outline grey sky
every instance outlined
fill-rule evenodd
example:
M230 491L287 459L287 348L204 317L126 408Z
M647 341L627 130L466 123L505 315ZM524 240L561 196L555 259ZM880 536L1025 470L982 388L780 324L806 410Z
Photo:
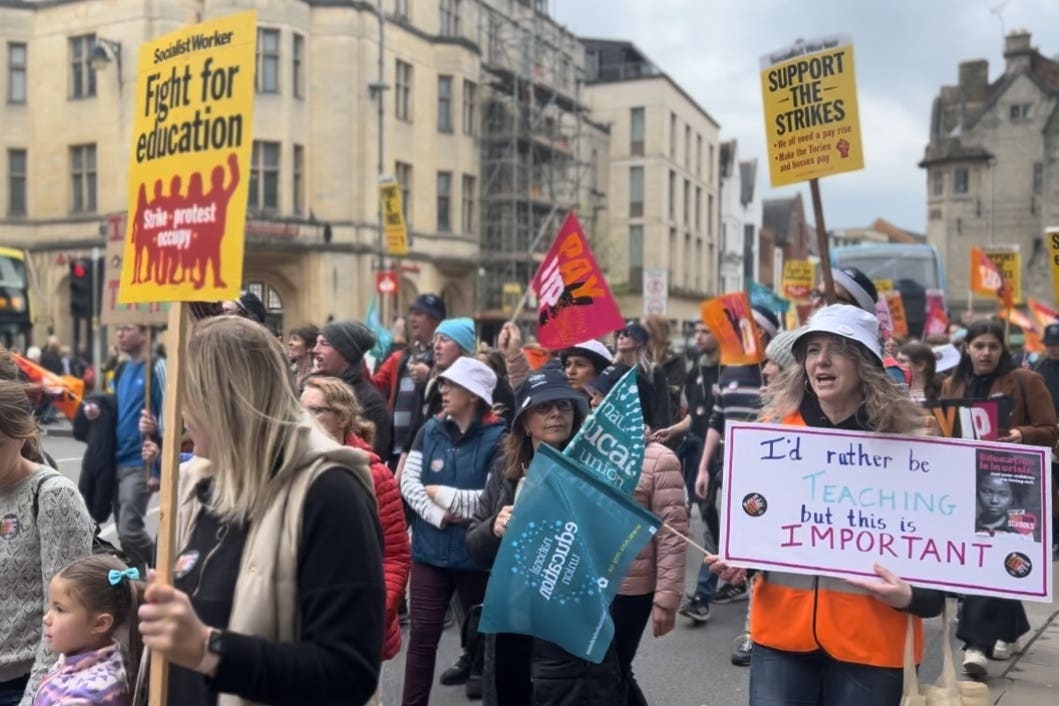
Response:
M827 228L867 226L878 216L910 230L925 233L925 174L917 166L927 141L931 104L942 84L956 84L959 61L980 58L989 60L991 82L1003 71L1001 23L991 11L1004 0L799 0L551 0L554 16L578 35L631 40L696 99L721 125L721 139L737 139L739 159L759 158L759 188L766 197L791 195L796 188L804 188L806 208L812 221L807 187L771 188L767 172L758 61L763 54L804 39L831 34L850 33L854 44L862 134L864 138L865 169L820 180ZM1045 56L1059 56L1059 0L1008 0L1001 13L1007 31L1022 27L1032 32L1032 42Z

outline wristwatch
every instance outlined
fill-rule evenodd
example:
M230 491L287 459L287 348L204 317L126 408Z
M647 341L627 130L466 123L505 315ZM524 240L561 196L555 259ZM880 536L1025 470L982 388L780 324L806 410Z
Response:
M215 674L218 666L224 654L224 631L214 628L209 628L205 642L203 658L194 670L211 677Z

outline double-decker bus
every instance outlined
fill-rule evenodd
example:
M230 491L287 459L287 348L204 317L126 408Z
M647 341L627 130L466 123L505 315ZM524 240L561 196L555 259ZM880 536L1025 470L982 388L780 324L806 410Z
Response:
M892 243L888 244L857 245L838 247L831 251L832 266L842 268L854 267L861 270L872 280L890 279L895 289L901 293L910 332L918 336L922 330L926 313L926 290L945 290L945 277L941 260L936 249L929 244L907 244Z
M32 314L30 299L30 286L27 268L27 255L22 250L0 246L0 343L8 348L16 347L24 351L31 342Z

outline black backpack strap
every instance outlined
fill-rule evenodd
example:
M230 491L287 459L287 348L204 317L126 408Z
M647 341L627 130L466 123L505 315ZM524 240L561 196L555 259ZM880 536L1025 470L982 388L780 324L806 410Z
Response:
M39 497L42 486L48 480L61 474L54 470L47 472L52 469L47 469L40 473L41 477L37 482L34 490L33 499L32 510L35 526L36 526L39 510Z

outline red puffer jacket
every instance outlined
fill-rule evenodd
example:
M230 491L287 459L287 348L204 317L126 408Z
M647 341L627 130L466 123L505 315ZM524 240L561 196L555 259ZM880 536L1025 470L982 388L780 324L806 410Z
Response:
M372 450L371 445L352 433L346 438L346 445L366 451L372 457L370 466L384 542L383 565L386 588L386 628L383 650L383 659L388 660L397 655L401 646L401 634L397 614L399 605L404 595L411 564L411 553L403 506L399 490L393 475Z

